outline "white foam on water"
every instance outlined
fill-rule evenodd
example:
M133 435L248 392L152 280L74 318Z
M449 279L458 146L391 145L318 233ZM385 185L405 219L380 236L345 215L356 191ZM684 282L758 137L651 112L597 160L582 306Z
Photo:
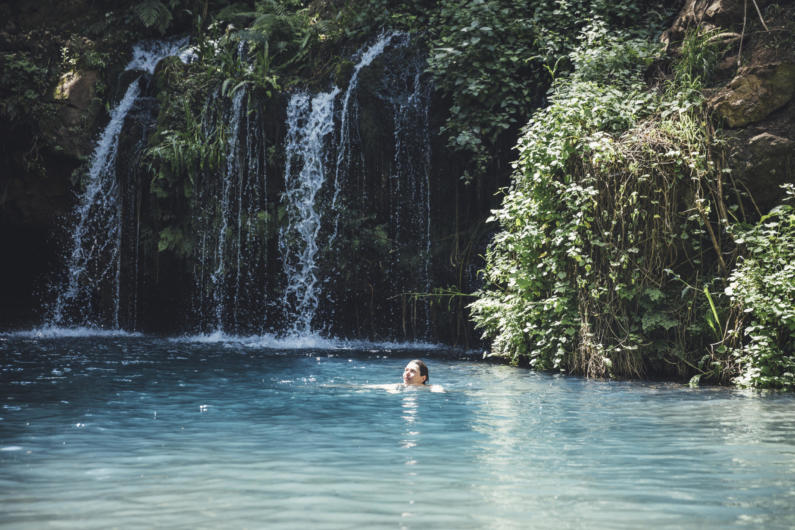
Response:
M133 56L125 70L145 71L151 74L154 74L155 69L160 60L172 56L178 56L182 62L187 63L193 59L193 57L188 50L183 50L190 40L186 37L178 40L162 41L145 41L135 44L133 48Z
M76 327L63 327L46 325L38 328L0 333L0 336L37 339L42 338L72 338L95 337L143 337L144 335L140 333L114 329L104 329L86 326Z
M281 336L266 334L258 336L239 336L226 334L222 332L215 332L208 334L200 334L170 339L175 342L214 344L237 344L245 347L290 350L314 349L323 350L433 350L442 349L447 346L439 344L419 342L373 341L354 339L344 339L324 337L318 334L312 334Z
M210 333L180 336L167 339L173 342L228 345L238 345L253 348L292 350L310 349L327 350L437 350L449 348L447 345L425 342L375 341L359 339L347 339L323 337L319 334L312 334L281 336L272 334L254 335L235 335L217 331ZM111 338L115 337L146 338L144 333L112 329L104 329L86 326L76 327L43 326L29 330L0 332L0 337L37 339L78 338Z

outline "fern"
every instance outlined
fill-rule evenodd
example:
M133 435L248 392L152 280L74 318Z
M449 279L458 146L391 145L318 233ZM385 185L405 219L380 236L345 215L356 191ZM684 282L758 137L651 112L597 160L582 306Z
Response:
M143 25L147 28L156 27L162 35L170 25L173 18L171 12L168 7L159 0L145 0L133 6L133 11Z

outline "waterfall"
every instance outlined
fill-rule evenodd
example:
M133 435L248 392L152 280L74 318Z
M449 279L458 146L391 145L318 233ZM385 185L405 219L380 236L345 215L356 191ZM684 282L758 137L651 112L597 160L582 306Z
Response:
M414 285L417 292L430 292L430 228L430 147L429 120L430 86L422 80L424 61L413 60L402 69L394 71L385 79L383 96L390 104L394 118L393 136L394 140L394 154L392 171L389 177L391 211L390 236L398 248L389 274L394 292L400 292L401 286ZM418 256L421 263L408 271L409 277L396 271L404 254L409 257ZM429 303L426 296L421 303L423 325L420 336L426 339L430 328ZM410 318L415 321L420 318L416 301L412 305ZM404 321L408 315L402 315Z
M126 118L141 93L140 77L130 84L121 100L110 112L110 120L100 135L91 157L83 191L79 195L74 213L74 224L71 237L71 250L67 256L67 278L59 288L49 325L106 325L116 329L120 327L119 317L120 307L122 220L116 166L119 138ZM138 43L134 48L132 58L125 71L139 71L152 74L158 62L165 57L176 55L188 39L178 41ZM102 297L111 299L97 308L97 303Z
M280 235L280 246L287 283L283 299L286 321L291 323L286 333L293 335L303 335L312 333L321 294L321 289L317 259L321 245L331 246L337 236L339 217L335 214L333 231L324 243L319 240L323 218L326 213L317 197L327 183L328 159L335 158L334 180L331 191L331 210L337 214L342 175L350 156L350 101L358 85L359 72L384 51L397 33L391 33L381 37L361 54L343 97L339 142L335 147L329 140L335 129L334 101L341 90L336 87L311 99L306 93L295 94L288 105L287 124L284 202L289 222ZM336 148L336 158L332 155Z
M383 75L381 89L377 95L392 111L378 117L386 125L393 123L393 151L388 178L389 204L382 205L368 202L367 193L378 194L378 181L369 169L359 130L359 75L391 46L394 50L407 49L409 35L395 32L384 35L359 54L347 87L341 98L341 109L335 113L335 100L341 92L339 88L312 97L305 93L294 94L288 106L286 139L285 188L282 199L287 215L287 224L280 233L280 246L286 282L282 303L289 335L304 335L331 328L336 306L346 305L351 313L363 303L346 283L357 269L356 256L341 254L351 241L369 237L359 232L356 223L364 223L376 238L380 231L378 220L386 226L390 249L382 249L383 255L363 257L384 263L388 268L377 273L385 277L369 279L371 296L377 283L380 296L393 301L381 305L392 307L376 316L371 302L371 317L399 325L400 317L398 295L407 290L425 292L430 289L430 203L429 198L430 148L428 117L430 88L421 81L422 61L416 58L408 65L396 65L400 73ZM426 337L429 327L428 305L423 301L422 331L413 335ZM345 279L338 270L340 261L347 267ZM319 307L324 304L326 312L319 316Z
M382 54L384 50L396 36L402 36L404 46L407 42L407 34L393 32L379 38L377 42L363 52L359 61L355 66L347 89L344 95L340 122L340 135L337 150L332 208L337 209L339 196L341 188L341 173L347 172L350 168L351 146L351 111L350 107L351 97L356 92L360 71L365 67L370 65L376 57ZM331 237L330 243L336 238L339 218L335 215L335 222L334 231ZM353 111L354 119L357 113Z
M353 57L348 84L319 93L297 92L290 97L286 110L254 84L242 84L230 96L220 87L209 94L198 122L214 161L198 168L173 204L154 202L138 184L143 175L116 160L123 128L125 153L132 119L143 107L146 77L132 81L100 136L75 209L67 276L59 287L50 325L83 325L118 328L134 325L161 298L141 286L163 286L189 318L193 331L222 335L278 333L290 336L329 334L411 339L429 338L429 306L424 302L408 302L410 293L427 292L431 286L430 143L428 112L430 88L423 78L423 58L407 34L395 32L383 35ZM136 46L127 70L151 74L162 57L179 53L182 44L153 43ZM180 253L155 253L151 245L176 220L186 242ZM268 184L267 165L283 170L283 179ZM153 209L172 217L139 222ZM284 159L276 145L265 145L284 134ZM240 61L246 62L246 45L241 41L236 51ZM141 140L133 150L145 147L146 125ZM181 271L193 276L180 283Z
M280 234L280 248L282 252L284 272L288 280L283 299L288 321L293 322L288 332L292 335L305 335L312 332L312 324L319 301L317 269L316 259L319 246L318 236L320 231L322 212L316 198L326 180L327 139L334 129L334 101L340 90L336 88L329 92L320 94L312 98L303 93L295 94L290 100L287 111L288 130L285 148L285 191L283 196L288 222Z
M241 172L238 147L243 99L245 95L245 89L241 89L234 95L231 113L231 119L228 132L228 149L226 163L226 172L223 179L222 194L220 204L220 217L221 221L218 229L215 259L216 267L210 277L214 286L215 313L216 321L216 331L222 331L224 327L224 312L227 306L225 301L228 296L225 288L227 267L226 249L227 245L227 231L231 214L232 187L235 180ZM235 269L239 271L239 257Z

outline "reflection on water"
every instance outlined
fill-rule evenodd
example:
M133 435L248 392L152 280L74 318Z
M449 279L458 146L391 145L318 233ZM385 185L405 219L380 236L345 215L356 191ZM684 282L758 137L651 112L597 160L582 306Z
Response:
M782 528L795 527L795 406L793 396L657 384L596 382L439 357L440 351L382 349L265 348L249 340L173 341L130 336L45 338L30 336L0 336L0 526L8 528L213 527L294 528L637 528L641 526L719 528L735 526ZM407 359L425 356L435 381L445 386L446 394L413 387L394 392L365 386L399 381Z

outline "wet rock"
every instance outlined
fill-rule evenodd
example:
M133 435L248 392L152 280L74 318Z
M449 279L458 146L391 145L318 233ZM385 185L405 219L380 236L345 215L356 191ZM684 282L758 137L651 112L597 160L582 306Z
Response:
M55 90L54 99L64 102L71 106L81 110L85 110L94 96L98 75L97 71L89 71L83 72L69 71L61 76L59 83Z
M710 105L716 114L731 128L742 127L765 119L775 111L785 106L795 96L795 64L787 63L776 63L745 68L723 89L714 97L710 101Z

